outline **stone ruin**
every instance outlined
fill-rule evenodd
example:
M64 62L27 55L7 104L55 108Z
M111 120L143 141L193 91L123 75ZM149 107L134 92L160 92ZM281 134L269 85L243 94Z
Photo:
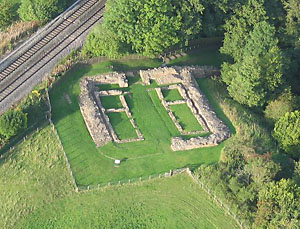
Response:
M193 149L197 148L214 146L225 140L230 136L230 132L227 126L219 119L211 108L206 98L199 88L197 83L194 77L204 77L208 75L219 75L219 70L213 67L206 67L192 66L182 67L176 66L174 67L165 67L148 70L141 70L140 73L143 85L150 85L151 81L155 81L160 87L151 90L155 90L163 106L166 110L181 135L186 135L206 133L210 133L210 135L205 137L193 137L187 140L180 137L173 137L171 140L171 147L173 151L180 151ZM124 96L128 92L124 92L120 90L103 90L99 91L97 85L104 84L117 84L121 87L128 87L128 82L124 73L111 72L111 73L87 77L83 78L80 83L81 93L79 97L79 101L80 109L88 130L97 147L102 146L109 142L113 141L120 143L145 140L142 134L139 130L133 118ZM107 113L110 112L125 112L137 134L137 138L131 139L120 140L111 126ZM187 105L200 125L201 125L204 131L185 132L168 106L172 105L184 103ZM121 108L106 109L102 106L100 96L119 96L122 106ZM173 101L165 101L162 91L167 89L177 89L182 98L181 100Z
M166 67L148 70L141 70L140 74L143 84L150 85L151 81L152 80L156 81L158 85L175 84L168 87L168 89L172 89L177 88L183 100L172 102L166 102L164 98L160 87L155 89L162 104L164 106L170 117L181 134L195 134L193 133L184 133L184 132L173 114L170 110L168 106L174 104L186 103L201 126L203 127L204 131L212 133L206 137L195 137L185 140L180 137L173 137L171 140L171 147L173 151L177 151L188 150L197 148L214 146L230 137L230 132L228 128L216 115L210 106L204 94L200 90L196 81L195 82L194 73L198 77L203 77L218 72L216 68L199 67L195 66L187 67L177 67Z
M128 142L139 141L144 140L143 136L139 130L132 116L124 96L129 92L124 92L120 90L111 90L99 91L96 85L107 84L117 84L121 87L128 87L128 82L125 74L121 73L112 72L107 74L100 75L87 77L83 78L80 82L81 93L79 97L79 106L87 128L91 136L97 147L102 146L109 142L114 141L118 143L123 143ZM108 118L107 113L111 112L125 112L129 119L137 134L137 138L131 139L120 140L113 129ZM100 96L119 96L122 106L122 108L105 109L102 105L100 100Z

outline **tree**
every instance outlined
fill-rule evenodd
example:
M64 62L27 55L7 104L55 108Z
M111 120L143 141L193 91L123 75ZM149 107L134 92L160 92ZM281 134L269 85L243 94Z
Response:
M2 0L0 3L0 29L2 30L6 28L8 26L15 20L17 16L15 11L14 6L9 0Z
M255 25L259 22L263 21L267 19L266 12L264 8L262 0L248 0L247 4L237 7L234 11L234 15L228 20L226 22L224 26L225 30L223 45L220 50L221 52L230 56L236 61L238 61L242 59L244 47L249 39L249 35Z
M258 209L255 222L255 227L270 228L297 228L300 224L300 200L300 188L291 180L282 179L278 182L270 182L263 186L259 193L258 205Z
M297 107L297 97L292 94L290 89L286 89L280 96L279 95L276 99L269 102L264 111L265 117L275 122L286 113L294 111Z
M267 159L262 156L256 155L258 156L248 161L248 163L246 167L246 171L248 171L251 175L251 177L256 184L260 187L265 186L263 185L267 182L271 182L275 177L280 170L280 166L271 160Z
M300 48L300 4L299 0L282 0L286 14L285 21L285 26L284 31L286 36L285 38L286 44L290 45L294 47Z
M103 22L99 29L107 33L94 31L90 37L84 48L84 52L89 52L93 54L100 55L104 54L110 56L123 55L130 51L149 56L154 56L162 52L167 48L178 44L183 46L189 40L199 33L201 26L201 15L204 7L196 0L181 1L163 0L108 0L106 4L106 10L104 15ZM96 43L92 39L102 41L96 47L97 50L91 50L90 43ZM110 51L106 51L107 47L113 47Z
M275 38L275 28L265 21L255 23L253 30L248 35L246 43L238 52L232 53L232 57L237 61L234 64L224 63L221 70L222 80L228 85L227 89L230 95L237 101L250 107L259 106L264 105L281 83L283 68L283 55L277 45L279 41ZM234 39L233 43L236 42Z
M287 113L278 120L275 124L273 135L275 139L279 142L281 146L284 150L292 155L297 158L300 158L300 113L297 109L296 111Z
M27 127L27 115L22 112L23 111L15 110L9 110L9 111L0 116L0 135L2 135L7 138L9 138L18 134L19 132Z
M46 22L48 21L57 15L62 12L66 5L66 0L21 0L21 3L20 7L18 11L20 18L24 21L37 21Z

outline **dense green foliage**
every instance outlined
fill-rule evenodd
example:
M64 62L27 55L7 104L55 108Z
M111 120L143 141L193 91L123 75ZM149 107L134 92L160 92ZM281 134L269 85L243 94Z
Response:
M21 4L19 9L18 11L20 18L24 21L37 21L46 22L48 21L57 15L62 12L66 5L66 1L64 0L21 0Z
M294 111L297 107L298 104L297 97L293 95L292 94L290 89L286 90L280 95L275 99L269 102L264 111L265 117L268 119L272 120L273 122L276 121L285 114L285 113Z
M277 182L270 182L263 186L259 193L258 204L258 210L255 225L260 227L267 228L298 228L300 224L300 219L299 215L300 209L300 188L291 180L283 179Z
M265 104L272 95L281 82L282 74L283 57L281 52L277 45L278 41L275 37L275 28L265 21L255 23L252 30L249 34L245 43L242 47L235 47L236 53L231 56L236 60L234 64L224 63L222 66L222 79L228 86L227 88L230 95L237 101L242 104L245 104L250 107L255 106L261 106ZM227 47L225 42L223 47Z
M17 18L17 14L15 4L14 4L9 0L3 0L1 1L0 2L0 30L2 30L6 28L8 26Z
M27 127L27 116L22 111L18 110L10 110L0 116L0 134L6 138L9 138L16 135Z
M300 157L300 113L297 109L296 111L287 113L283 116L275 123L274 132L273 134L285 151L286 151L291 154L295 157L299 159Z
M178 44L182 45L186 44L188 40L192 39L198 34L201 27L201 16L203 9L203 5L198 1L193 0L183 1L159 0L109 0L106 4L106 10L102 24L93 32L88 35L87 40L84 47L83 52L95 56L103 56L116 57L133 51L134 52L148 56L152 56L161 53L167 48Z

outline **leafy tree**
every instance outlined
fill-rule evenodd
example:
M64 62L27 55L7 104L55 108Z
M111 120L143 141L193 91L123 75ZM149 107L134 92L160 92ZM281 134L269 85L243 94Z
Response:
M1 1L0 2L0 29L2 30L6 28L8 26L16 19L17 15L14 8L15 8L13 3L12 3L8 0L3 0Z
M20 7L18 11L20 18L24 21L37 21L46 22L48 21L57 15L62 12L66 5L66 0L21 0L21 3Z
M222 80L228 85L227 89L230 95L237 101L250 107L264 105L275 90L281 83L283 63L283 58L282 53L278 47L278 40L274 37L276 29L265 21L255 23L254 30L250 32L245 45L241 49L238 53L232 53L234 59L238 57L233 65L226 63L222 65Z
M263 21L267 19L266 12L264 8L262 0L248 0L247 4L237 7L234 11L234 15L228 20L224 26L225 30L223 45L220 50L221 52L230 56L236 61L238 61L242 59L244 47L249 39L249 35L253 28L258 22Z
M297 107L297 97L292 94L290 89L286 90L279 96L274 100L270 101L266 107L264 113L266 118L267 118L275 122L276 121L285 114L285 113L294 111Z
M84 52L99 55L106 55L112 57L125 54L130 51L149 56L153 56L160 53L168 47L179 44L182 45L199 33L201 26L201 15L204 7L196 0L181 1L163 0L109 0L106 4L106 11L104 15L103 22L99 29L106 32L94 32L89 38L84 48ZM97 43L92 39L102 41L96 46L90 45ZM97 50L92 50L92 47L96 47ZM112 47L108 52L107 47Z
M300 221L300 200L300 188L291 180L282 179L278 182L270 182L263 186L259 193L258 209L255 222L255 226L266 228L298 228Z
M275 177L279 171L280 170L280 166L272 161L272 160L264 158L263 156L258 156L248 161L246 168L246 169L251 175L251 177L256 184L260 187L265 186L263 185L267 182L271 182Z
M275 124L273 135L278 141L284 150L289 153L293 155L294 157L299 158L300 156L300 113L297 109L296 111L287 113L278 120Z
M27 115L22 112L23 111L15 110L9 110L9 111L0 116L0 135L2 135L7 138L9 138L18 134L19 132L27 127Z
M292 47L296 47L300 48L300 4L299 0L282 0L286 14L285 21L285 28L284 28L286 36L285 40L287 44L291 45Z

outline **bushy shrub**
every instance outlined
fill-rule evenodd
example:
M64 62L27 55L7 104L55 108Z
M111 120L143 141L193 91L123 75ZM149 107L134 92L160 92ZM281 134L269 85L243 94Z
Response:
M19 132L27 127L27 115L21 111L17 110L10 110L0 116L0 135L4 136L5 138L9 138L18 134Z
M300 113L297 109L296 111L287 113L278 120L275 124L273 135L278 141L281 147L288 153L297 158L300 158Z
M2 30L4 29L12 23L17 17L17 15L15 9L15 5L8 0L3 0L1 1L0 2L0 30Z
M62 12L66 5L66 1L64 0L21 0L21 5L18 11L20 18L24 21L37 21L46 22L48 21L57 15Z
M286 113L289 112L291 112L297 108L297 100L295 96L293 94L292 96L291 90L287 90L283 93L277 98L276 99L271 101L266 107L264 113L266 118L267 118L275 122Z

